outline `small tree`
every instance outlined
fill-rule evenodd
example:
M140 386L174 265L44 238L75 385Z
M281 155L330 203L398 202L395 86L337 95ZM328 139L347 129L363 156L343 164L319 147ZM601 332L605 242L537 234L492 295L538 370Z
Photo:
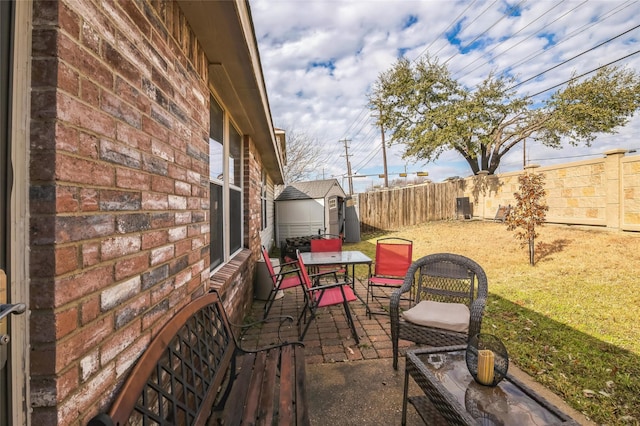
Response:
M544 175L528 172L518 177L519 187L519 192L513 194L517 203L510 211L506 218L507 229L511 231L516 231L516 238L520 239L524 247L528 242L529 250L529 260L531 265L535 265L535 238L539 235L536 231L536 226L542 226L546 219L546 213L548 209L544 199L546 192L544 188Z

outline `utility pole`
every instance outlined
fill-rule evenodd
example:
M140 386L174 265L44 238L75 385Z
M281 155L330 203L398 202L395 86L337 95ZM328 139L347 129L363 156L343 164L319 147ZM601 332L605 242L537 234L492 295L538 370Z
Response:
M383 126L381 122L380 126L381 132L381 141L382 145L384 176L384 187L388 189L388 182L387 161L386 153L385 138L385 134Z
M350 142L350 140L346 139L344 139L339 142L343 142L345 147L345 156L347 164L347 168L349 187L349 195L353 195L353 182L352 177L351 166L349 158L348 147L348 142Z

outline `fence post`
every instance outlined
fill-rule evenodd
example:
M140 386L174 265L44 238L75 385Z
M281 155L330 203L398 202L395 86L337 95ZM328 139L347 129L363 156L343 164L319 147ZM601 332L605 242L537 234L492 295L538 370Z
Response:
M621 210L622 189L621 168L621 160L627 150L623 149L614 149L604 153L606 157L604 161L606 185L606 207L605 211L606 223L606 228L612 228L619 229L621 224L621 215L623 214Z

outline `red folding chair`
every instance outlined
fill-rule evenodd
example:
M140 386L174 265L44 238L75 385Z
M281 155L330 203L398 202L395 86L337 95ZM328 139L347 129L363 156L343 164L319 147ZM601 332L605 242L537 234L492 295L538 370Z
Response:
M351 329L356 344L359 344L359 339L348 303L358 300L356 296L350 282L346 281L326 284L320 284L318 279L322 274L317 274L309 275L302 259L298 251L298 261L302 279L304 283L304 288L307 293L306 302L298 320L298 326L304 318L305 326L298 340L303 341L311 322L315 317L318 308L327 307L342 304L344 308L348 324ZM305 318L309 312L309 319Z
M300 267L298 261L287 262L280 265L280 272L276 273L271 262L268 252L264 246L262 246L262 254L269 274L273 282L273 286L264 307L264 314L263 319L266 319L273 304L276 298L278 291L303 285L302 278L300 272ZM291 266L294 268L286 268Z
M402 286L405 276L412 262L412 252L413 244L411 240L401 238L391 237L378 240L376 246L376 256L374 266L374 273L368 278L367 293L367 313L370 319L372 314L388 314L388 311L372 311L369 304L380 299L390 299L389 289L395 289ZM412 294L408 297L403 300L411 300ZM377 288L378 293L374 292Z
M311 239L310 244L311 252L335 252L342 251L342 246L343 240L338 236L333 236L329 234L325 234L324 238L317 238ZM319 274L332 273L336 282L339 282L338 275L341 274L344 278L346 275L346 268L341 265L324 265L316 268L314 272Z

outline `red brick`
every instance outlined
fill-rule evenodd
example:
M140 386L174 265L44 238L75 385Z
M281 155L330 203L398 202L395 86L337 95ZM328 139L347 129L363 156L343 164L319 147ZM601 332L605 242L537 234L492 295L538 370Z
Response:
M146 333L132 344L131 344L116 358L116 377L123 377L144 351L149 345L151 339L149 333Z
M112 259L129 254L131 254L139 251L141 247L141 236L119 236L103 240L101 246L101 252L102 260Z
M137 128L141 128L141 122L142 112L136 109L126 102L123 102L121 98L107 91L102 91L101 101L100 105L102 110L108 114L127 123L133 127Z
M175 183L175 193L178 195L182 195L187 196L192 195L191 192L191 185L185 182L177 181Z
M57 79L57 85L59 90L63 90L66 92L75 96L78 96L80 92L80 77L76 71L71 68L63 62L58 64Z
M154 231L143 234L142 239L142 249L145 250L153 248L158 247L168 242L168 235L167 231L161 230L163 231Z
M101 91L98 85L97 85L92 81L86 78L80 77L80 99L90 104L95 105L99 105L100 95Z
M112 186L115 178L113 167L95 162L65 155L58 155L55 167L56 172L56 176L59 180L64 181L93 185L108 186Z
M99 210L98 193L95 189L91 188L84 188L80 190L80 196L81 208L82 212L86 212L97 211Z
M186 171L184 168L173 163L168 164L168 176L176 180L184 181L186 178ZM177 155L181 155L179 152Z
M151 189L156 192L164 193L169 194L174 194L174 180L163 176L152 176L151 181L152 182Z
M57 399L60 401L65 399L76 390L79 384L79 375L78 368L74 366L62 374L57 378L56 383Z
M174 149L180 149L180 147L168 144L166 144L156 140L152 140L152 154L153 154L168 161L173 162L174 160Z
M78 14L68 8L70 7L64 3L61 3L59 10L58 19L58 24L66 33L70 35L76 39L79 39L80 34L81 22L82 21Z
M175 256L178 257L182 255L191 251L191 241L188 239L182 239L184 240L177 241L175 244Z
M136 321L125 327L113 332L109 337L105 339L103 343L100 347L100 361L101 365L106 365L124 351L125 349L139 338L141 334L141 321Z
M140 130L125 124L118 124L116 137L118 141L125 144L130 147L138 149L142 151L149 151L151 144L151 137L147 134Z
M132 105L136 110L146 114L150 113L150 101L148 97L143 95L139 90L120 77L116 77L116 85L115 91L122 100Z
M115 279L120 280L131 276L137 274L144 272L149 266L149 254L145 252L139 255L129 258L117 262L115 266Z
M60 92L57 98L57 115L59 119L63 120L75 125L105 136L112 139L115 135L116 120L107 114L93 107L87 105L72 97Z
M100 34L94 27L87 25L83 25L81 29L81 37L82 45L92 51L94 54L99 55L100 53L101 40L102 38Z
M150 188L150 183L151 179L149 174L141 172L137 170L122 168L116 168L116 186L119 188L130 189L134 189L145 190Z
M168 207L168 196L165 194L158 194L143 192L142 195L142 210L166 210Z
M100 261L100 244L93 242L91 243L86 243L82 245L82 263L83 267L92 266L96 264Z
M169 296L173 290L173 279L171 278L154 287L151 291L151 303L155 305L161 301Z
M81 312L80 321L83 326L90 322L97 318L101 314L100 305L100 300L99 296L94 296L89 299L83 302L80 307Z
M113 72L108 66L92 55L87 55L85 51L80 48L76 41L68 37L62 33L58 34L58 44L59 48L58 52L60 60L64 61L68 63L82 74L87 76L91 76L92 80L101 86L111 89L113 88Z
M113 319L110 317L105 317L84 326L76 333L64 339L58 343L55 360L56 372L61 370L90 350L104 341L113 331Z
M152 119L145 116L142 121L142 129L148 134L162 141L168 141L168 136L169 132L167 128L161 125Z
M79 424L73 421L78 418L79 414L91 409L94 401L106 393L112 386L116 379L115 374L115 368L112 364L104 368L88 381L81 386L66 400L58 404L59 424L66 425Z
M78 248L75 246L68 246L66 247L57 247L55 250L55 274L59 275L78 269L79 263Z
M78 309L75 307L55 314L55 318L56 338L59 339L71 333L77 329L78 325Z
M112 266L106 266L87 271L73 276L55 280L55 306L60 306L106 287L113 282Z
M174 156L175 158L175 163L181 167L185 169L189 169L191 168L191 157L184 153L178 152L176 152ZM178 176L176 176L176 180L177 179L185 180L186 176L186 170L185 170L184 175Z
M78 144L79 148L78 151L81 156L92 159L99 159L99 145L100 143L98 137L92 134L84 132L81 132L78 138Z
M154 306L142 316L142 327L144 331L148 329L159 320L164 317L165 319L164 323L168 317L168 313L169 307L168 300L165 299L164 301Z

